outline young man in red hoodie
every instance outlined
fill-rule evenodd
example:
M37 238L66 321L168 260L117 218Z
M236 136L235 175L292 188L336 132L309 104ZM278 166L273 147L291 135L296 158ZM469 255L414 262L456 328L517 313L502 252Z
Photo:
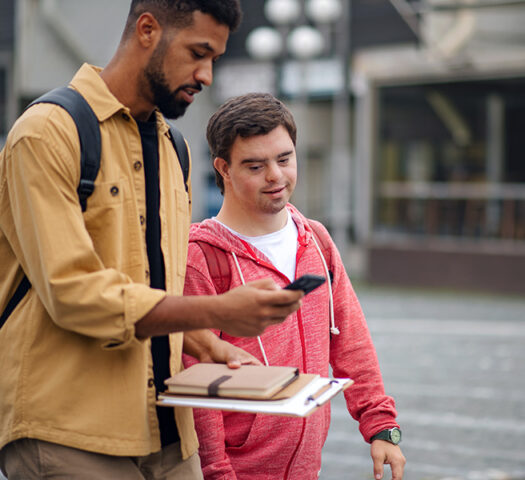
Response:
M228 100L208 122L207 135L218 185L225 199L217 216L191 227L185 295L215 294L256 279L270 277L281 287L307 273L332 278L302 299L302 308L281 324L270 327L258 338L240 338L216 331L222 338L247 351L266 364L297 366L303 372L328 376L331 365L334 377L351 377L355 382L345 393L348 410L359 426L365 441L370 442L374 476L378 479L383 478L383 464L390 464L394 480L402 480L405 460L398 443L400 439L394 400L385 393L375 350L361 309L338 252L327 231L319 222L307 219L289 202L297 179L296 126L290 111L270 94L249 94ZM307 418L293 418L195 409L194 415L199 439L201 461L205 480L313 480L318 478L321 466L321 452L330 425L330 405L326 405Z

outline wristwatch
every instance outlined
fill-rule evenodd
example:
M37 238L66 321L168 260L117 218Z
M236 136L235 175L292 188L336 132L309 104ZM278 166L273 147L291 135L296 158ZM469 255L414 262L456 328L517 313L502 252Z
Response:
M399 444L401 440L402 436L401 430L396 427L390 429L386 429L378 433L371 437L370 443L378 439L387 441L395 445Z

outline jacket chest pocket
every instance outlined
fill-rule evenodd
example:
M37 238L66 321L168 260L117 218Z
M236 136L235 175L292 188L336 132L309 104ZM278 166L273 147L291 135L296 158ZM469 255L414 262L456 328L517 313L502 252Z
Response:
M86 227L91 237L95 250L100 257L105 267L109 267L121 269L139 264L142 257L141 242L140 217L135 206L131 190L125 178L120 180L96 184L95 192L87 199L87 207L84 217Z

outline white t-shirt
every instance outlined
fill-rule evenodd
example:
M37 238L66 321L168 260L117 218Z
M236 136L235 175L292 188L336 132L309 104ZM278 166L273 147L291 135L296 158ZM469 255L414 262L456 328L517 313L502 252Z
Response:
M291 281L295 280L296 259L298 244L297 240L298 234L298 230L293 220L289 211L287 210L288 217L286 225L281 229L272 233L259 236L247 236L240 234L218 220L213 216L213 220L217 221L235 235L250 244L266 255L276 269L282 273Z

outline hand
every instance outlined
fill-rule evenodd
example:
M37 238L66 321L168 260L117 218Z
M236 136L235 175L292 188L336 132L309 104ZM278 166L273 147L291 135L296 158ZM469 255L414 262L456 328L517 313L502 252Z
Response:
M185 332L183 348L185 353L191 355L202 363L226 363L229 368L239 368L242 364L258 365L262 365L258 359L242 349L222 340L212 332L208 330L194 330L196 331Z
M287 316L299 309L301 305L300 300L304 294L302 291L282 290L270 279L264 279L255 281L233 289L216 297L220 302L215 327L233 336L256 336L262 333L266 327L283 322Z
M402 480L404 471L404 467L406 463L406 460L399 446L383 440L374 440L371 445L371 456L373 460L374 468L374 478L378 480L383 479L383 464L390 464L392 473L392 480Z
M140 340L150 337L164 335L175 332L214 328L236 336L250 337L260 335L268 326L284 321L287 316L299 309L301 305L300 300L304 294L301 290L296 291L281 289L270 279L260 280L238 287L220 295L183 296L167 295L145 315L135 323L135 335Z
M226 363L228 367L234 369L239 368L243 365L262 365L262 363L255 357L246 351L223 340L219 339L208 361L216 363ZM202 362L207 360L201 360Z

